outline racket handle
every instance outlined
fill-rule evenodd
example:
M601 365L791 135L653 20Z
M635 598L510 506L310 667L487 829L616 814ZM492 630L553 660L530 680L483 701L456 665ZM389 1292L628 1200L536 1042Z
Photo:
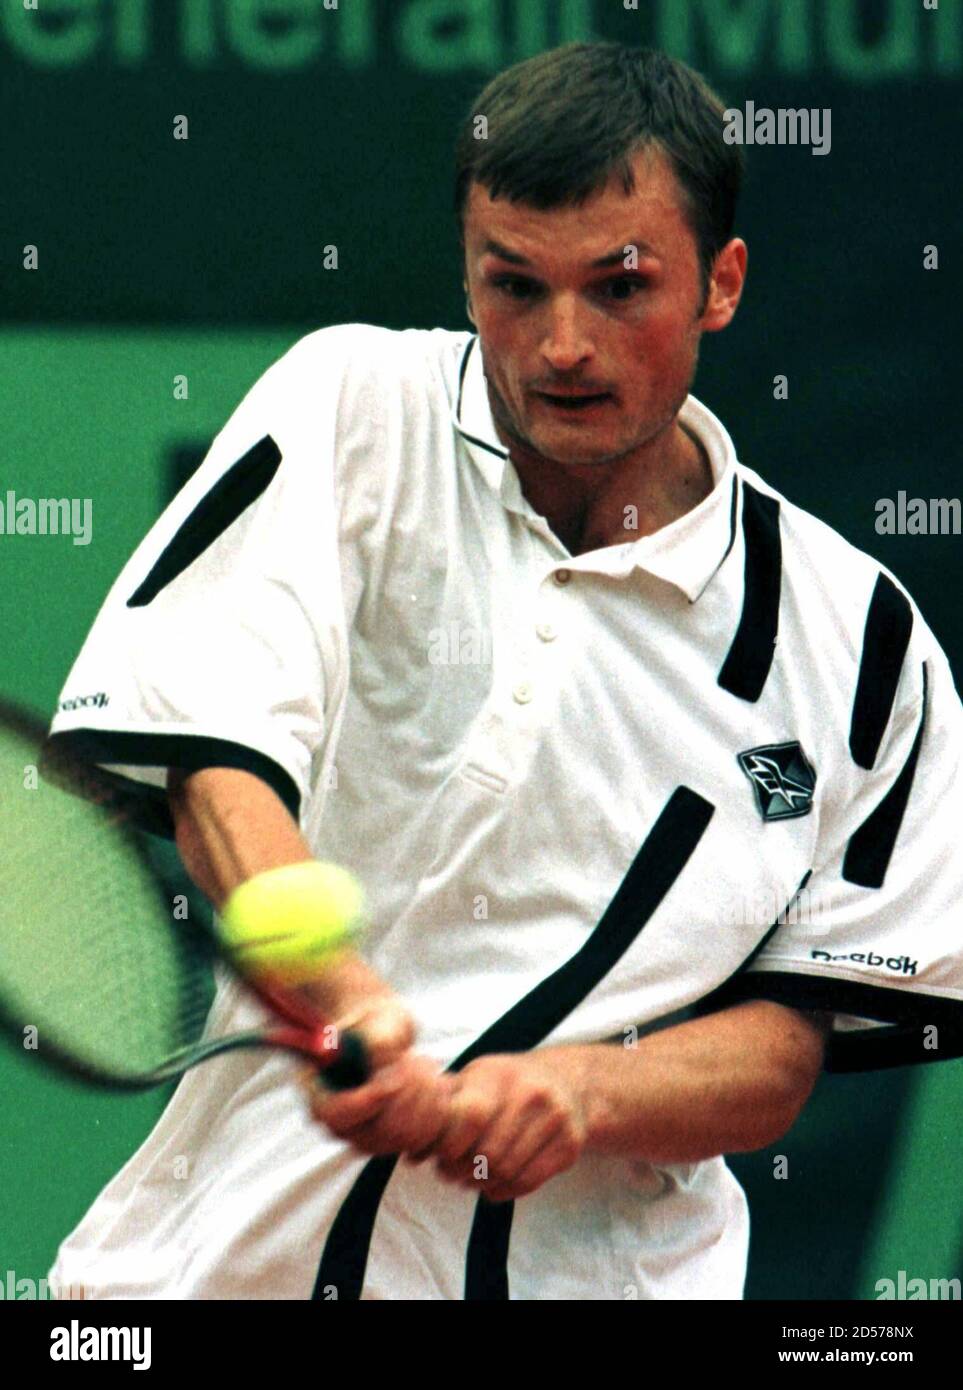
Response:
M351 1089L364 1083L371 1076L371 1069L365 1045L359 1034L350 1030L342 1033L337 1059L319 1071L318 1079L327 1089L338 1091Z

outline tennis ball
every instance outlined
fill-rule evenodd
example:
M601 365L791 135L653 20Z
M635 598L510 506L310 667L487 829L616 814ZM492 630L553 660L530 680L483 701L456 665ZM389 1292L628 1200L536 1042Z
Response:
M353 943L364 925L364 893L355 877L340 865L311 860L268 870L254 876L234 890L220 912L221 940L240 971L288 986L302 985L318 977L340 951Z

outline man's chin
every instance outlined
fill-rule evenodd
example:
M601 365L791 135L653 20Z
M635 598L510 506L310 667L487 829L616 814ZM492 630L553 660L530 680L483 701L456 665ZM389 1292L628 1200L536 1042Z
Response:
M611 440L582 438L576 439L562 429L549 430L537 429L530 434L527 441L527 447L546 459L561 465L586 466L597 464L601 465L621 456L624 451L615 446Z
M539 420L526 420L523 429L514 420L510 426L501 421L497 422L497 431L503 443L507 442L510 452L532 453L543 459L560 465L583 466L601 465L621 457L626 450L596 427L587 422L577 432L565 420L556 425L546 424Z

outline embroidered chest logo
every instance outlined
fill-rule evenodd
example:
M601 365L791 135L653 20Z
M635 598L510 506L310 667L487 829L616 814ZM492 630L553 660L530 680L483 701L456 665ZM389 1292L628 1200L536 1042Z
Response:
M803 816L810 813L817 774L797 741L778 745L763 745L737 754L738 762L752 784L757 804L763 819L769 821Z

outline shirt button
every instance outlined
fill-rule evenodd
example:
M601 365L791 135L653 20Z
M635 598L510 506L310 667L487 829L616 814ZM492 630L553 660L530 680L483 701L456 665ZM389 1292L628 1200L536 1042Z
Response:
M554 572L553 578L557 585L565 585L571 580L571 570L562 568Z
M521 683L514 688L513 695L515 701L520 704L524 704L530 702L532 698L532 689L530 685L526 683Z
M556 639L557 634L555 629L550 623L541 623L536 628L536 634L543 642L550 642Z

